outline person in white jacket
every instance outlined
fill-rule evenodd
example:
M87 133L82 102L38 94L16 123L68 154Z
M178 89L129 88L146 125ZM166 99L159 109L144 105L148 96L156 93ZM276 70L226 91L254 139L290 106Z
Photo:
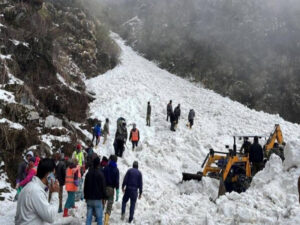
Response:
M58 197L59 185L55 178L54 174L55 164L52 159L44 159L40 161L37 171L37 175L33 177L32 181L26 185L24 189L21 192L18 199L17 208L15 219L15 225L42 225L48 223L53 223L57 217L58 203ZM48 202L48 196L47 189L52 193L51 203Z

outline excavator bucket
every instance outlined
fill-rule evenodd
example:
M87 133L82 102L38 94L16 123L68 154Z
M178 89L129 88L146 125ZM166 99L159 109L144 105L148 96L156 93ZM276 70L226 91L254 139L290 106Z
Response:
M223 178L220 178L220 182L219 186L218 197L224 195L226 192L226 188L224 183Z
M183 177L182 181L183 179L183 181L196 180L201 181L201 180L203 176L202 172L198 172L197 174L186 173L182 173Z

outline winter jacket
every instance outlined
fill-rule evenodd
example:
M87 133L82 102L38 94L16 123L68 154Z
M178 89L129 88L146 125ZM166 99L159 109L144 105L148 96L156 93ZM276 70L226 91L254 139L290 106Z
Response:
M27 176L22 181L21 180L19 184L22 188L23 187L31 181L34 176L35 176L37 172L37 168L35 167L28 169L27 174Z
M147 109L147 116L150 116L151 114L151 106L152 105L148 104Z
M73 152L72 159L77 159L78 163L78 165L80 165L82 167L84 163L84 156L83 151L77 152L76 150Z
M173 112L172 104L168 103L167 108L167 114L170 115L171 113L172 112Z
M140 134L138 129L136 127L134 130L133 128L130 132L130 135L129 140L134 141L139 141L140 139Z
M109 134L109 123L105 123L104 126L103 130L103 134Z
M177 120L176 119L174 112L171 112L170 115L170 122L173 123Z
M245 152L243 153L248 154L250 150L251 144L249 141L245 141L242 146L240 151L242 152L243 149L244 151Z
M263 162L263 150L260 144L258 143L254 143L250 146L250 150L249 157L250 162Z
M64 161L63 159L59 161L55 169L55 174L56 178L59 182L60 187L65 185L66 169L66 164L65 159Z
M128 135L126 127L119 127L116 132L115 137L116 140L126 142Z
M195 117L195 111L194 110L190 110L189 114L188 115L188 120L193 120Z
M117 167L117 165L114 161L110 161L108 165L104 168L104 175L107 187L108 186L114 188L119 189L119 171Z
M94 127L93 131L94 135L99 136L101 136L101 128L98 124Z
M124 178L122 185L122 189L124 189L126 185L126 189L132 190L136 190L136 192L139 188L139 193L141 196L143 189L143 185L142 174L139 170L135 168L132 168L128 170Z
M27 161L24 160L24 161L20 163L18 167L17 178L16 183L20 183L20 181L24 180L26 176L26 169L28 164Z
M174 114L176 118L179 118L181 114L181 110L180 107L177 106L174 110Z
M15 225L43 225L47 223L53 223L57 217L58 195L57 193L52 193L51 202L49 205L48 198L48 193L44 190L46 190L47 186L43 184L41 180L38 177L34 176L31 182L26 185L24 189L20 193L18 198L17 209L15 219Z
M86 169L93 167L93 161L97 156L97 155L93 150L92 148L89 148L87 152L86 165Z
M88 172L85 178L84 187L84 198L87 200L101 200L106 198L106 184L104 176L100 169L101 168L91 168Z

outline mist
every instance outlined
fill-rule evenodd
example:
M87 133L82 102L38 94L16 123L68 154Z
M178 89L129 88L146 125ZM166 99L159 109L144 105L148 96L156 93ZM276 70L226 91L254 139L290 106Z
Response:
M300 11L300 2L295 0L250 0L151 0L91 0L92 10L111 30L120 34L130 45L143 54L149 59L158 62L160 66L180 76L192 78L203 83L206 87L240 102L252 108L272 113L278 113L286 119L295 122L300 122L298 115L300 111L300 25L299 21Z

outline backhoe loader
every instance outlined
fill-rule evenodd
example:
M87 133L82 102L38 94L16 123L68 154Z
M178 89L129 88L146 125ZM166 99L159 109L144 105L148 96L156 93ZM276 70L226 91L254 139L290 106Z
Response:
M251 169L248 155L237 153L236 148L236 136L234 136L234 142L233 149L231 149L227 152L221 152L210 149L210 151L207 155L202 165L203 171L196 174L183 173L183 181L195 179L200 181L204 175L206 176L220 180L219 192L219 196L225 194L225 192L229 192L234 191L240 193L246 190L250 186L251 180ZM229 148L228 146L225 147Z
M196 180L200 181L203 176L214 178L220 180L219 191L219 196L227 192L235 191L239 193L245 191L250 185L252 179L251 172L251 167L249 159L249 155L241 152L237 152L236 139L248 138L252 138L256 137L261 138L265 135L248 135L246 136L234 136L234 142L233 149L231 149L227 152L220 152L210 149L210 151L207 155L201 167L204 168L202 172L199 172L195 174L183 173L183 181L192 180ZM265 161L268 160L271 154L274 153L280 156L284 161L284 156L283 151L285 145L280 127L277 123L275 129L273 133L271 133L264 146ZM226 148L230 148L227 145Z

